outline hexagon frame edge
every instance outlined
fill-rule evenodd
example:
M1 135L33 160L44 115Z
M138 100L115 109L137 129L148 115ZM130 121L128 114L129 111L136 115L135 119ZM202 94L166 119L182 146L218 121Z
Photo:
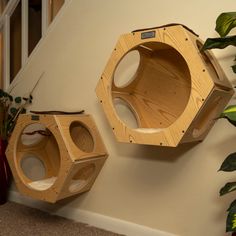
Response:
M127 34L123 34L119 39L109 59L96 88L96 92L107 118L118 141L132 143L174 147L183 142L190 142L203 140L216 119L207 126L202 134L195 137L189 133L193 125L197 125L198 122L203 122L202 118L199 114L203 112L208 112L203 108L212 101L210 97L216 89L218 95L222 98L215 113L215 117L220 114L224 107L230 99L234 92L232 87L220 66L211 52L207 52L206 56L212 65L218 76L220 73L220 78L213 78L208 64L202 56L197 44L202 41L193 33L181 25L173 25L137 31ZM129 52L141 46L145 46L152 42L159 43L164 43L178 51L184 59L188 66L191 77L191 86L189 99L185 108L173 123L160 131L155 132L145 132L145 129L133 129L129 127L121 120L117 114L113 104L114 90L114 83L113 79L116 68L124 56ZM146 34L152 36L145 38L141 36ZM134 92L130 90L129 93L131 94ZM130 97L127 101L131 101ZM130 96L126 94L126 97Z
M65 144L64 137L65 133L61 132L60 125L60 119L64 120L67 119L67 127L63 127L64 130L69 129L68 124L70 124L74 121L78 121L84 124L83 122L89 121L87 125L92 125L96 127L94 121L90 115L20 115L12 135L9 141L9 144L6 151L6 155L17 187L20 193L33 198L53 203L61 199L75 195L90 190L106 160L108 154L103 141L98 143L102 145L100 148L100 153L91 151L89 157L89 153L85 153L82 151L74 152L77 154L86 154L86 158L82 157L82 158L77 157L76 160L68 148L69 144ZM59 149L60 163L55 181L48 188L44 189L34 188L39 184L45 184L45 180L50 180L47 176L48 171L51 172L51 166L44 162L44 165L47 170L43 181L34 181L30 179L24 174L20 163L23 158L23 153L29 153L33 150L36 155L42 151L37 149L37 144L29 147L24 146L20 140L22 133L27 126L33 124L38 124L36 123L44 124L47 129L52 133L52 138L55 138ZM92 137L101 138L97 128L94 130L90 129L90 132L94 133ZM74 181L74 177L71 173L71 171L78 176L85 179L82 186L78 185L83 181L77 177ZM72 181L76 182L74 185L78 188L73 191L70 191L70 185L72 185ZM88 172L88 168L85 167L93 165L93 172ZM46 163L49 157L45 155L44 160ZM48 150L52 153L53 146ZM87 117L85 121L83 117ZM69 142L73 142L71 138ZM78 171L83 170L83 173Z

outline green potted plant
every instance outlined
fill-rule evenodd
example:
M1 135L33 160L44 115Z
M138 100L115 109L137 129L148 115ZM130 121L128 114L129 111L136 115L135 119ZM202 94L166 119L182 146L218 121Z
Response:
M29 98L16 97L14 98L8 93L0 89L0 205L5 203L7 200L7 195L10 184L11 177L11 173L5 154L5 152L7 145L8 140L13 130L16 123L17 118L19 114L24 113L26 112L25 107L28 104L32 102L32 97L30 94Z
M213 48L223 49L229 46L236 46L236 35L229 35L232 29L236 27L236 12L226 12L219 15L216 21L216 25L215 29L221 37L213 38L209 38L205 41L202 50L214 49ZM236 236L236 199L230 205L227 210L228 214L226 222L226 232L232 232L232 235ZM219 171L223 171L230 172L236 170L236 152L229 154L223 162L219 170ZM224 118L228 120L232 125L236 126L236 105L230 105L224 110L220 117L220 118ZM236 182L227 182L220 190L220 196L224 195L228 193L236 190ZM236 73L236 63L232 67L233 72ZM236 61L236 56L234 60Z

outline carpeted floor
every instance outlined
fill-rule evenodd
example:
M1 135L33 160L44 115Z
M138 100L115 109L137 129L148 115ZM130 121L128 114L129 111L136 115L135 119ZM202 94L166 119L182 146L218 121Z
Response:
M80 223L69 220L59 216L51 215L47 213L18 204L16 203L10 202L1 206L0 207L0 236L62 236L60 235L67 236L119 236L119 234L114 233L103 230Z

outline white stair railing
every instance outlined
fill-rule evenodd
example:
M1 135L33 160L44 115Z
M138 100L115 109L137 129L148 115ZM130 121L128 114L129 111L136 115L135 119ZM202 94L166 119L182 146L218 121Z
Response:
M25 65L28 60L30 54L40 40L46 33L48 27L56 15L59 10L66 0L10 0L8 1L4 0L0 0L0 6L4 6L3 2L8 2L1 14L0 11L0 88L7 89L11 83L15 78L21 69ZM33 47L30 41L32 28L34 31L37 24L39 26L38 31L33 37ZM33 26L29 24L31 20L35 20L39 21ZM41 20L36 19L40 14ZM20 19L15 19L18 17Z

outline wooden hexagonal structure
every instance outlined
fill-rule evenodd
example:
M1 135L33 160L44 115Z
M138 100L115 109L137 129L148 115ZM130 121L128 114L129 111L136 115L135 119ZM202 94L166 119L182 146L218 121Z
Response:
M87 191L91 188L105 161L108 155L98 130L93 119L90 115L20 115L10 140L6 153L18 190L22 193L33 198L50 202L55 202L61 199ZM33 178L26 173L23 167L24 160L33 157L42 163L45 170L42 176ZM30 166L31 172L35 172L34 168L38 167L34 165ZM37 142L31 142L35 138L35 134L38 138ZM45 126L45 129L40 128L41 124ZM32 143L24 143L27 139Z
M203 140L206 135L225 106L234 93L232 87L214 56L211 52L201 52L202 42L196 34L183 25L174 24L161 27L139 30L121 36L116 45L97 85L96 92L108 120L118 141L145 144L177 147L179 143ZM134 51L138 52L140 58L137 69L128 82L120 86L115 82L120 79L115 77L119 66L127 55ZM131 127L119 116L114 104L115 98L123 101L135 117L137 124L136 128Z

